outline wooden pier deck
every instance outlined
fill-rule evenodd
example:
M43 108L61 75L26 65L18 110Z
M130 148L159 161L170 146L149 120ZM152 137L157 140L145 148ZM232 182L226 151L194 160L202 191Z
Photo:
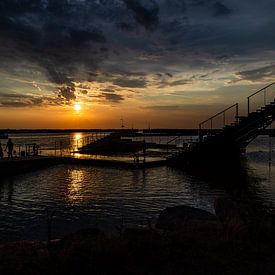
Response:
M134 169L143 169L162 166L166 166L166 160L160 160L150 161L135 163L132 161L123 161L108 159L84 159L72 157L66 157L44 156L37 156L33 157L29 157L15 158L13 160L5 159L0 161L0 172L1 178L25 173L34 171L52 166L64 164L83 165L89 166L117 168Z

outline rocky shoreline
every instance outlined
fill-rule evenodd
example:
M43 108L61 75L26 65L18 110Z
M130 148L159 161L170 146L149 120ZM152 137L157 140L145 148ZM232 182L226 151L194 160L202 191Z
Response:
M273 238L275 232L274 217L250 206L242 204L223 198L215 201L215 215L200 209L182 205L167 208L160 213L157 223L146 227L121 228L119 236L106 236L101 230L90 228L81 230L58 240L53 240L49 242L31 241L23 241L0 245L0 274L149 274L274 274L275 268L275 242Z

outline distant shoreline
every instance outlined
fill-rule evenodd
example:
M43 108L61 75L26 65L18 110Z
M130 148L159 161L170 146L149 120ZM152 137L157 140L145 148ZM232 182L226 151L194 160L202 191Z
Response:
M154 133L183 134L190 135L194 134L197 135L198 133L198 129L0 129L0 133L9 133L7 134L16 133L65 133L86 132L110 132L131 133L142 132L147 133Z
M198 129L167 129L163 128L153 129L119 129L115 128L117 129L0 129L0 134L3 133L11 134L24 133L66 133L85 132L89 133L94 132L110 132L131 133L142 132L148 134L152 133L153 134L159 133L163 135L163 134L176 135L184 135L188 136L193 135L198 135ZM275 129L266 129L262 131L261 135L266 135L270 134L275 135ZM219 129L213 129L213 131L219 131ZM211 130L205 129L203 130L205 131L209 131Z

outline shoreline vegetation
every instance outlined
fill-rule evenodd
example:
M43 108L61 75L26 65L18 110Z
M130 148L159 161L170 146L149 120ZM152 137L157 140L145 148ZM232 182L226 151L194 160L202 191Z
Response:
M275 229L274 216L252 206L237 202L227 198L221 198L214 201L215 215L199 209L183 205L167 208L161 212L155 225L149 224L145 227L138 227L125 228L123 222L117 229L117 235L108 236L98 229L92 228L84 229L57 240L51 240L50 234L48 242L36 241L21 241L0 245L0 274L7 274L155 274L274 274L275 268L275 242L274 238Z

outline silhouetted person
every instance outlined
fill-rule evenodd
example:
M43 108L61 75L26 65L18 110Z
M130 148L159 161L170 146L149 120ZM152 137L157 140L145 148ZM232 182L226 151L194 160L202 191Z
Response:
M4 155L2 145L0 141L0 159L3 159Z
M7 143L6 147L5 151L6 150L8 154L8 158L14 159L13 158L13 149L14 145L11 139L9 138L8 142Z

